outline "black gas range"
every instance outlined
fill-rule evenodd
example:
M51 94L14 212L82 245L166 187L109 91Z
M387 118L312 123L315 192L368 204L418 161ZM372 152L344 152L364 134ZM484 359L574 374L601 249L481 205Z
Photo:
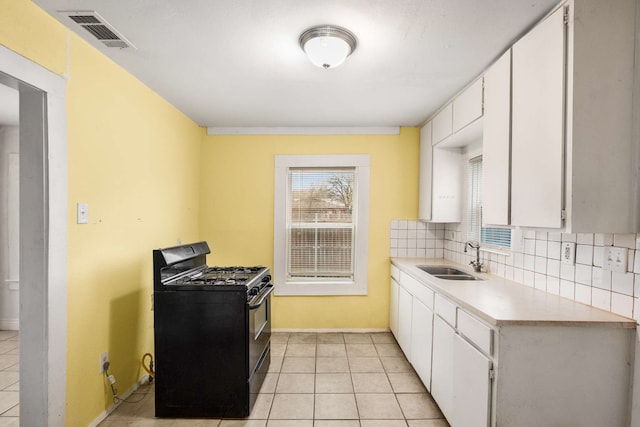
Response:
M155 408L157 417L195 417L240 418L249 415L270 364L271 307L270 296L273 288L268 267L210 267L206 265L206 256L211 251L205 241L153 251L154 271L154 327L155 349Z

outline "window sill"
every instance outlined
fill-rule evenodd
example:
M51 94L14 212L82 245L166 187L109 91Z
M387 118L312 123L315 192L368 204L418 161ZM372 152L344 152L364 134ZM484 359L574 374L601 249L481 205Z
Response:
M348 295L367 295L367 288L366 284L359 284L351 282L335 283L337 282L290 282L283 284L276 284L274 292L276 296L319 296Z

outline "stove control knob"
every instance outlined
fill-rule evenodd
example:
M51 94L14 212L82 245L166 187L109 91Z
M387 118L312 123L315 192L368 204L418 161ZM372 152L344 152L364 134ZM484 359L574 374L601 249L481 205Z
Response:
M249 292L250 295L254 296L258 294L258 289L254 287L255 288L250 289Z

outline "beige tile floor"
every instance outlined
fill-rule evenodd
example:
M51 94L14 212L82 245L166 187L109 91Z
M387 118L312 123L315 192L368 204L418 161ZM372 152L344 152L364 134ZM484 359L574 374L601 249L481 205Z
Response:
M392 335L388 333L361 334L347 333L273 333L271 367L250 417L246 419L200 420L154 419L154 405L153 386L143 386L129 399L138 403L123 403L99 426L104 427L127 426L255 427L449 427L440 411L405 358Z
M19 427L19 331L0 331L0 427Z

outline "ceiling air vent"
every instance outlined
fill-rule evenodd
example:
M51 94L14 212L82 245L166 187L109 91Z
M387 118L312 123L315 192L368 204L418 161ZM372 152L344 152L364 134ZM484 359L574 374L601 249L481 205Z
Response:
M123 36L109 24L95 11L60 11L58 12L66 16L79 26L83 28L91 34L102 43L108 47L124 48L135 47L132 43Z

